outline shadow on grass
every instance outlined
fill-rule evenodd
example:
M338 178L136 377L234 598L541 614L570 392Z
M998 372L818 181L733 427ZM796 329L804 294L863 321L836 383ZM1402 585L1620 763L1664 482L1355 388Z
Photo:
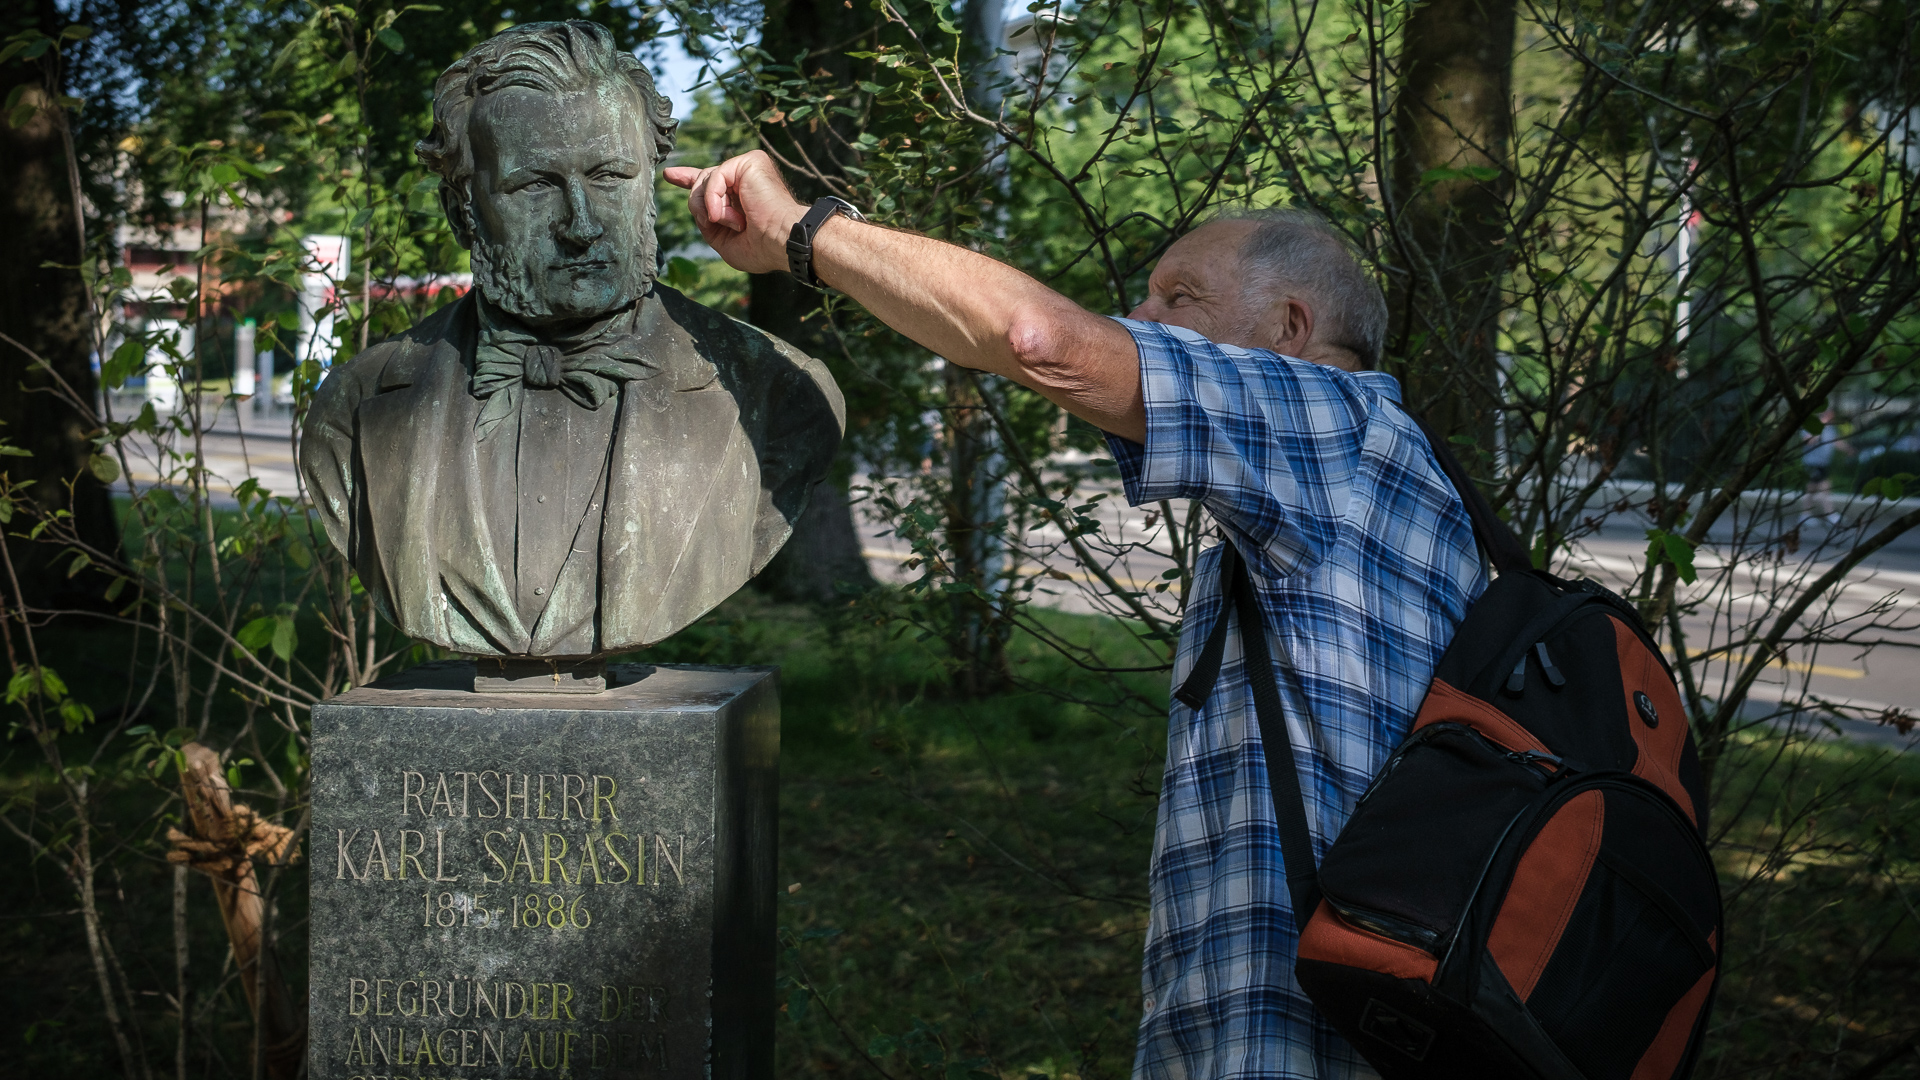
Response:
M1028 638L1014 641L1009 658L1030 689L970 701L950 696L936 647L867 620L863 606L825 615L744 595L643 657L652 661L782 666L781 935L780 1075L1120 1078L1131 1072L1148 865L1164 739L1165 675L1101 676L1076 668ZM1920 1024L1920 758L1752 731L1722 761L1716 800L1719 860L1728 897L1727 972L1702 1077L1920 1077L1909 1041ZM34 861L12 836L0 836L0 854L14 871L0 879L1 1076L118 1076L71 895L56 866ZM106 769L95 792L107 857L100 898L113 950L133 989L130 1007L156 1075L173 1075L171 880L157 835L176 806L172 782ZM191 1076L247 1076L245 1012L206 882L193 879L189 910L195 1024ZM87 700L106 716L126 696L129 646L125 633L63 627L50 636ZM14 738L0 759L0 792L17 815L30 814L47 781L34 747ZM304 863L277 883L290 976L304 978ZM1124 629L1108 620L1046 613L1053 630L1125 650ZM211 742L223 746L241 726L240 709L222 700L213 711ZM263 795L263 763L287 769L271 745L242 771L244 785ZM1116 687L1136 692L1132 713L1075 702L1116 700ZM155 694L146 723L168 727L170 694ZM67 737L84 754L101 726Z
M1139 1008L1139 963L1158 777L1164 752L1165 675L1130 676L1153 705L1151 721L1063 699L1112 699L1112 677L1083 672L1031 639L1015 639L1008 658L1023 679L1048 688L975 700L950 698L938 652L893 629L862 623L856 607L826 619L741 596L703 624L644 655L655 661L780 664L783 714L781 836L782 1015L778 1028L780 1071L783 1075L1121 1077L1130 1074ZM1082 637L1111 634L1114 651L1130 647L1117 625L1090 618L1048 614L1053 629Z

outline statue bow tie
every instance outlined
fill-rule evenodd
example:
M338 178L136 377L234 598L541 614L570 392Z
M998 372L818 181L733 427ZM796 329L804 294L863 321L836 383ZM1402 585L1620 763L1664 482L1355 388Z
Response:
M528 331L482 312L482 327L469 389L474 396L486 401L476 427L477 440L484 441L494 429L517 409L524 388L557 389L583 408L596 409L619 392L622 383L651 378L661 373L660 365L644 357L642 337L610 328L575 339L556 337L544 342ZM609 322L624 328L631 320L618 318Z

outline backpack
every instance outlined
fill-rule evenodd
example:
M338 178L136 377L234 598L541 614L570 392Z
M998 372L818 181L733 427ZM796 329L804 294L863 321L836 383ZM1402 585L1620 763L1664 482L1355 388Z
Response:
M1229 597L1192 672L1174 696L1198 710L1217 679L1231 610L1241 628L1294 913L1311 912L1300 933L1295 977L1323 1015L1386 1079L1671 1080L1692 1074L1716 985L1723 928L1719 884L1705 847L1707 807L1699 758L1671 671L1631 604L1591 580L1567 581L1533 568L1526 550L1429 430L1434 457L1464 500L1477 538L1500 574L1470 609L1444 653L1408 738L1388 757L1317 869L1274 671L1278 665L1303 704L1306 698L1282 645L1272 666L1250 659L1268 653L1265 630L1243 560L1228 540L1220 571Z

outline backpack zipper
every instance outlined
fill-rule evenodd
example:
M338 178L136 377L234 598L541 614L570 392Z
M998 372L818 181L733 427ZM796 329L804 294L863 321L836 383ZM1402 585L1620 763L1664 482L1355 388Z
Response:
M1669 795L1644 779L1623 771L1607 770L1588 775L1583 781L1562 786L1557 791L1550 788L1518 812L1503 831L1469 896L1467 904L1440 954L1435 979L1438 983L1462 934L1474 920L1488 877L1495 865L1508 850L1508 842L1516 827L1526 820L1524 833L1529 842L1566 802L1587 791L1617 788L1652 796L1654 801L1687 837L1696 860L1711 874L1715 872L1704 843ZM1510 860L1512 864L1503 871L1509 882L1518 862ZM1724 923L1724 910L1716 914L1716 927ZM1578 771L1568 767L1567 773Z
M1463 733L1485 750L1517 764L1539 767L1549 789L1559 780L1578 771L1556 755L1528 750L1516 751L1503 747L1469 725L1453 721L1444 721L1422 728L1397 749L1356 804L1350 822L1410 751L1431 741L1436 735L1444 733ZM1323 899L1349 923L1393 940L1412 945L1444 958L1435 948L1441 944L1442 933L1378 912L1341 903L1323 891ZM1462 920L1480 891L1487 873L1515 825L1527 815L1528 809L1538 805L1540 796L1536 796L1509 821L1492 847L1463 909ZM1457 923L1448 936L1447 946L1450 950L1453 937L1459 933L1461 924Z
M1619 614L1613 610L1616 604L1587 592L1588 599L1557 619L1539 634L1538 638L1521 649L1516 662L1503 685L1507 692L1517 696L1524 693L1525 671L1529 653L1533 654L1539 661L1550 685L1558 690L1568 681L1553 663L1546 647L1546 640L1563 632L1581 619L1596 615ZM1621 620L1647 647L1671 678L1671 668L1664 654L1641 623L1638 617L1628 618L1621 616ZM1484 673L1473 680L1470 686L1481 686L1487 677Z

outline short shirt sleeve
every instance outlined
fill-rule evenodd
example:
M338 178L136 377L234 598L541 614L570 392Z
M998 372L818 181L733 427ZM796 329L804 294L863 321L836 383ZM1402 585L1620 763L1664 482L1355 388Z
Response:
M1109 435L1108 442L1132 505L1174 498L1198 500L1250 551L1263 554L1269 570L1284 577L1313 566L1331 549L1351 500L1351 487L1360 468L1369 417L1381 402L1372 381L1397 390L1389 377L1368 373L1367 379L1330 367L1275 354L1213 343L1186 328L1121 319L1139 350L1146 419L1145 445Z

